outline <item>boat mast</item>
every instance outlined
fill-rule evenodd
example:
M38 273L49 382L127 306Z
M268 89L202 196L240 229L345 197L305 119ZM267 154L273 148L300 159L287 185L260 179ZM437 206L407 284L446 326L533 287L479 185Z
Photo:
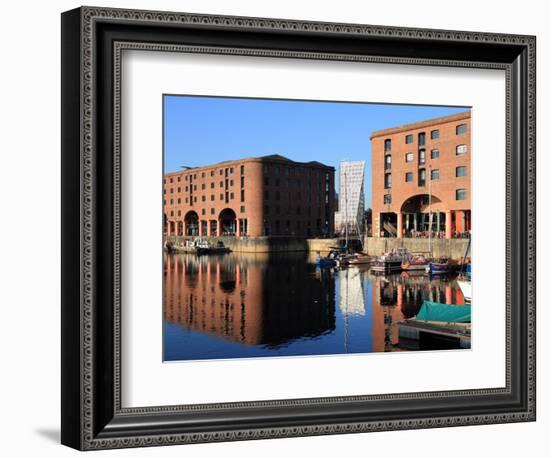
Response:
M432 203L431 182L431 177L432 167L433 166L429 165L429 172L428 176L429 184L429 233L429 246L430 258L432 255L432 242L431 238L432 224L432 213L431 209Z
M344 210L345 232L345 247L347 253L348 251L348 225L349 223L347 219L348 200L347 197L348 190L347 185L347 174L348 173L344 172L344 201L345 205L344 206L345 210Z

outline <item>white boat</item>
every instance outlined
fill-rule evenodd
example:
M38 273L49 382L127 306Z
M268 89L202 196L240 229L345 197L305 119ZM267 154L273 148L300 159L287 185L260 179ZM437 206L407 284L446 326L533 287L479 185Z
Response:
M465 280L457 280L458 283L461 290L466 301L471 302L471 281Z

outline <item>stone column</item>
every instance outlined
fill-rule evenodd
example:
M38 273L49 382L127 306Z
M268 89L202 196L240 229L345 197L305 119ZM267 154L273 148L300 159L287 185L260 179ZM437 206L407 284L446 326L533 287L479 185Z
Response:
M212 221L210 220L209 220L207 222L207 236L209 237L213 234L211 233L212 229L211 225Z
M416 211L414 214L414 223L413 228L414 226L414 231L417 232L418 228L417 215Z
M236 233L237 237L240 237L241 235L241 219L236 219Z
M446 225L445 238L447 239L451 239L453 234L452 214L452 211L447 211L446 214Z
M171 226L172 222L171 221L167 221L166 228L166 230L167 238L171 236Z
M440 218L441 214L438 210L436 218L436 232L439 233L440 231L441 226L440 225Z
M397 214L397 238L402 238L403 236L403 214L404 213L400 212L398 213Z

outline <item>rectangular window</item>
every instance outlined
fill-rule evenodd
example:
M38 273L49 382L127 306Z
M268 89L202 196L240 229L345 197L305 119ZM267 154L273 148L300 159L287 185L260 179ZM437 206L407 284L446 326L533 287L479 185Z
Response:
M234 198L234 194L232 191L230 194L230 199L233 200Z
M211 188L212 190L215 186L214 182L211 182Z
M458 166L460 167L456 167L456 177L463 177L467 175L467 173L466 166Z
M212 215L215 214L215 209L213 208L211 208L211 213Z
M466 124L463 124L456 126L456 135L458 135L465 134L467 131L467 126Z
M265 190L264 193L264 200L269 200L269 194L268 190Z
M243 213L245 212L245 206L241 206L240 208L240 212Z
M413 138L414 138L412 134L408 134L410 135L406 135L405 139L405 143L408 144L412 144L413 142Z
M420 150L419 153L419 164L425 164L425 150Z
M439 154L440 154L438 149L433 149L435 150L431 150L431 159L434 159L439 158Z
M205 172L202 172L201 175L202 178L205 178Z
M435 170L431 170L431 179L432 181L437 180L439 180L439 170L437 169L433 169Z
M211 197L211 201L214 201L215 199L215 197L212 193Z
M384 142L384 151L387 152L391 152L391 139L386 139Z
M280 192L278 191L276 191L275 195L275 199L278 200L280 200Z
M269 178L264 176L264 186L268 186L269 184Z
M425 169L421 169L419 170L418 181L418 186L425 186L426 176L426 171Z
M214 175L214 171L213 169L210 173L210 176L213 177Z
M406 152L405 160L406 158L406 162L413 162L414 158L414 154L411 152L407 153Z
M426 135L424 132L422 132L418 134L418 139L419 147L425 145L425 141Z
M181 198L178 198L177 201L178 204L181 204Z
M224 194L222 193L220 193L220 200L223 200L224 196Z
M392 199L391 194L385 194L384 197L384 204L390 204L392 203Z
M464 189L457 189L456 192L456 200L465 200L466 198L466 190Z
M202 201L205 202L206 201L206 197L204 194L202 197Z
M240 168L240 172L242 176L244 173L244 165L241 165Z
M391 155L387 154L385 156L385 170L390 170L391 168Z
M244 188L244 176L241 176L241 188Z
M203 208L201 211L201 214L204 215L206 214L206 209Z
M386 173L384 177L384 185L385 189L390 189L391 187L391 173Z
M201 186L201 189L204 190L206 188L206 184L203 183Z
M431 133L431 137L432 141L434 139L439 139L439 130L432 130Z
M456 148L456 155L465 155L467 152L467 146L465 145L458 145Z
M405 175L405 181L408 182L412 182L413 180L413 173L411 172L407 172Z
M245 198L245 192L243 188L241 191L241 202L244 202Z
M234 182L232 178L230 181L230 186L233 186L234 184Z

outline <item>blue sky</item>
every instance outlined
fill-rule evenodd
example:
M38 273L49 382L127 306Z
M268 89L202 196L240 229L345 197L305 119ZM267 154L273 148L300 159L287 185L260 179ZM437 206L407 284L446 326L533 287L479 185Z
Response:
M183 166L201 166L228 160L276 154L280 154L293 160L303 162L315 160L338 168L338 163L343 160L366 160L365 204L369 208L371 204L371 152L370 135L372 131L464 111L466 107L448 107L332 102L322 102L164 95L164 170L168 172L179 170Z

